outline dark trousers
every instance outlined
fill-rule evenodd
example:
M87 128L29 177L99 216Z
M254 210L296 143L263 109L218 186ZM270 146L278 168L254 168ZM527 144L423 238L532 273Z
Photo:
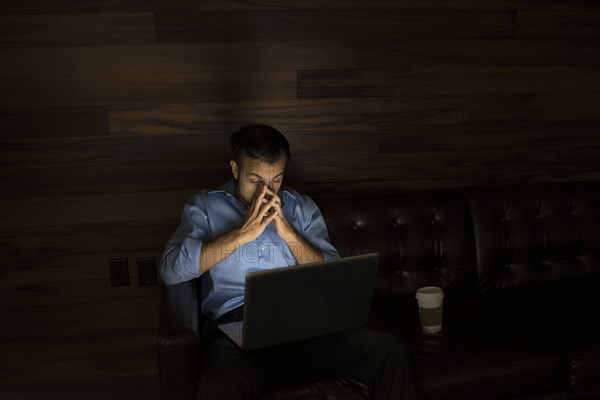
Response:
M279 377L304 371L329 374L353 379L365 383L368 387L371 398L375 400L409 400L416 399L416 386L412 372L412 362L404 341L396 336L365 327L325 336L251 351L243 351L223 334L211 320L204 323L203 336L206 346L203 352L203 361L200 367L200 378L198 386L198 400L221 400L260 399L265 391L267 384Z

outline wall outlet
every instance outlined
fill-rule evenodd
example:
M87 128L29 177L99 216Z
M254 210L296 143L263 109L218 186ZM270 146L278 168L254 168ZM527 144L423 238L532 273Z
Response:
M145 258L137 258L137 268L139 284L140 286L151 285L157 285L157 274L155 258L153 257L147 257Z
M114 258L109 260L109 265L111 286L129 286L129 279L128 258Z

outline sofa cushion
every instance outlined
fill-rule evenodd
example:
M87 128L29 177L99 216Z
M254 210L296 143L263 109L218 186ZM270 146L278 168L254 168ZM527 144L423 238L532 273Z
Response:
M565 184L546 184L470 190L467 194L472 212L478 284L483 292L491 292L518 286L591 277L600 277L600 182L595 182Z
M375 297L388 298L400 296L416 291L420 286L437 285L446 288L468 288L474 284L474 269L469 250L470 243L468 219L468 214L465 200L460 194L449 192L435 192L380 196L374 197L362 196L339 198L315 197L316 202L322 211L333 243L342 257L378 251L380 262Z

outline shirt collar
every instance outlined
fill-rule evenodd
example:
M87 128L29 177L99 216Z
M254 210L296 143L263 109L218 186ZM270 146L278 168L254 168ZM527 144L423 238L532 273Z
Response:
M208 191L207 194L224 193L233 196L234 191L236 183L235 184L235 179L230 179L230 180L221 185L219 188L211 190Z

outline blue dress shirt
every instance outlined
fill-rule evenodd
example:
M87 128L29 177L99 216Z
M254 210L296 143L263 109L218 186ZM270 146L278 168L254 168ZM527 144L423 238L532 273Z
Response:
M163 280L168 286L200 277L199 262L203 243L241 226L248 209L233 195L236 181L232 179L216 190L204 190L191 197L184 206L180 224L166 246L160 268ZM288 245L277 233L273 223L270 223L257 239L237 247L234 252L203 274L201 311L208 317L214 320L229 311L243 304L245 277L248 272L291 266L298 264ZM323 252L325 260L339 258L337 251L330 242L326 226L320 211L312 199L293 190L282 187L278 194L282 201L282 210L289 224L311 244Z

